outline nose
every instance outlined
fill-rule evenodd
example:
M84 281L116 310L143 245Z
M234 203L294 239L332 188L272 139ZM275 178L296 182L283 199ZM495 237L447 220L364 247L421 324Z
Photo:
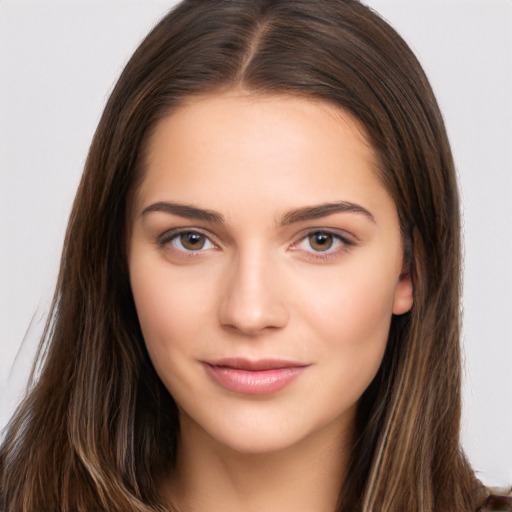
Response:
M289 322L289 311L286 304L286 297L280 284L278 267L262 255L257 256L253 255L239 255L229 269L218 317L223 327L230 329L249 336L255 336L265 331L282 328Z

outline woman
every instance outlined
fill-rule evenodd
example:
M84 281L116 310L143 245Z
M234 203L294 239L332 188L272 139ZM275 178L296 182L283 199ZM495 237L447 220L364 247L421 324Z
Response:
M69 224L52 317L47 329L40 376L12 422L1 452L2 504L6 510L375 510L478 510L485 494L460 450L460 372L459 327L460 250L457 190L450 150L436 102L419 64L401 39L388 25L356 1L260 1L184 1L151 32L127 65L107 105L95 136Z

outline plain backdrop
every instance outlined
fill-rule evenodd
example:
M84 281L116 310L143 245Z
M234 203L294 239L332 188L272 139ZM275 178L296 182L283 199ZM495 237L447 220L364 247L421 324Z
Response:
M174 3L157 0L0 0L0 428L6 423L23 392L55 282L64 231L89 144L107 97L125 62L145 34ZM463 440L465 451L484 482L491 485L512 484L512 260L512 0L370 0L366 3L375 8L400 32L416 52L428 74L444 114L458 170L463 201L465 248L464 297L464 336L465 364Z

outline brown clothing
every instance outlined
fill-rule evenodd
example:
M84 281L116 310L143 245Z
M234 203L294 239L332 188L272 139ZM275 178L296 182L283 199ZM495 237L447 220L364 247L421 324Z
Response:
M494 511L507 512L512 512L512 496L504 496L490 495L485 501L480 510L480 512L490 512Z

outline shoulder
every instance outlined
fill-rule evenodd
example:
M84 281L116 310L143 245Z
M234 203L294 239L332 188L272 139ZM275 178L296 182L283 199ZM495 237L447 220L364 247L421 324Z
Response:
M501 496L492 494L494 495L489 495L483 504L479 512L490 512L494 511L507 512L512 512L512 496Z

